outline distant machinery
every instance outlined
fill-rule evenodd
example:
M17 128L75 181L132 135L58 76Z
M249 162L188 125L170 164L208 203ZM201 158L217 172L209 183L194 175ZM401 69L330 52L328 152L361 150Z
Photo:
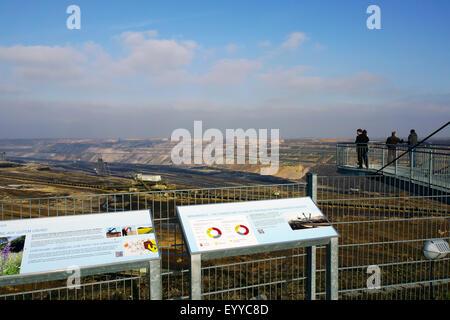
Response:
M162 182L162 179L160 175L151 175L143 174L139 173L134 175L134 180L139 184L145 187L148 191L155 190L163 190L167 188L166 184Z
M139 173L135 175L135 180L142 181L149 183L157 183L162 181L162 179L160 175L148 175Z
M0 161L6 161L6 152L1 152L0 155Z
M101 157L99 157L97 163L96 167L94 169L97 175L102 176L110 176L111 174L109 167L106 161L105 163Z

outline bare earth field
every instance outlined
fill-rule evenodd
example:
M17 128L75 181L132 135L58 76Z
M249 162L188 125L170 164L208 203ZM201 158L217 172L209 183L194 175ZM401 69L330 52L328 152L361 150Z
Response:
M255 164L211 165L213 166L191 165L174 166L171 160L170 153L175 144L170 142L166 137L159 139L131 139L109 140L83 139L84 140L50 139L0 140L0 152L5 152L6 159L22 166L16 167L0 166L0 175L2 179L0 186L0 197L33 196L70 195L82 192L100 192L106 188L85 188L63 185L63 183L72 184L109 186L108 190L115 185L123 186L132 184L132 177L137 173L161 175L163 180L177 186L196 187L213 187L272 184L303 181L307 172L312 171L321 175L336 175L335 164L335 140L282 140L280 144L280 163L278 172L272 176L260 175L261 165ZM99 158L108 163L112 175L106 178L97 176L94 169ZM248 147L246 147L246 157L248 163Z
M160 175L167 186L174 188L215 187L274 184L303 181L307 172L312 171L319 174L336 175L335 164L335 140L282 140L280 146L280 168L274 176L260 175L261 165L245 164L201 166L203 165L188 165L176 166L172 164L170 153L175 144L170 142L166 137L159 139L131 139L109 140L83 139L84 140L50 139L0 140L0 152L5 152L7 162L0 164L0 199L60 196L75 195L90 193L104 193L114 191L142 191L134 183L133 176L138 173ZM111 175L104 177L98 176L95 171L98 158L108 163ZM247 146L245 155L249 155Z

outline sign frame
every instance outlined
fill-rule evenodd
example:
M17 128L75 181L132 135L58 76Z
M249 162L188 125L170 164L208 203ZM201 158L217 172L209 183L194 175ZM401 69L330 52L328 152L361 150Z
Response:
M192 251L189 237L187 237L184 223L177 205L176 210L180 223L184 240L190 259L191 271L190 275L191 279L190 295L190 299L195 300L202 300L202 286L201 265L202 261L219 258L223 258L235 256L262 253L297 248L306 248L306 272L307 278L306 293L307 299L314 300L316 295L316 287L315 283L316 275L316 246L326 246L326 298L330 300L338 300L338 239L339 235L333 227L335 235L323 237L316 237L312 239L283 241L233 248L217 249L205 251ZM268 201L287 200L285 199L274 199L270 200L258 200L239 202L239 204L245 204L250 205L263 201ZM312 200L311 197L288 198L295 199L308 198ZM207 206L210 204L202 204L197 206ZM221 203L225 207L228 203ZM318 206L312 201L316 207Z
M158 256L147 259L140 259L125 261L114 263L98 264L79 267L80 277L125 271L133 269L140 269L145 268L150 282L150 300L162 300L161 258L160 251L157 237L155 232L155 240L158 251ZM28 284L38 282L68 279L73 274L69 273L70 265L65 269L58 269L47 271L43 271L20 274L0 276L0 287ZM131 215L133 211L148 211L148 212L153 229L155 226L152 213L150 209L122 211L120 212L125 213L130 212ZM55 219L68 216L44 217L46 218ZM6 220L8 221L31 220L29 219L16 219L14 220ZM106 212L101 214L109 214L117 212ZM79 215L80 218L87 216L85 215ZM30 218L36 220L41 218ZM95 213L88 215L96 215Z

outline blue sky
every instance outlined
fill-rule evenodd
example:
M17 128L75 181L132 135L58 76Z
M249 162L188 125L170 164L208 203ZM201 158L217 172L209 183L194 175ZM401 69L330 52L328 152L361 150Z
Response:
M203 120L205 127L224 128L278 128L282 138L352 138L356 127L365 127L372 137L385 137L394 129L405 137L411 127L424 136L447 121L450 113L450 66L448 59L450 44L450 1L134 1L19 1L0 2L0 71L3 75L0 80L0 136L7 138L71 138L165 137L178 127L192 129L194 120ZM74 3L81 8L81 30L67 30L66 25L66 8ZM368 30L366 8L373 3L381 8L381 30Z

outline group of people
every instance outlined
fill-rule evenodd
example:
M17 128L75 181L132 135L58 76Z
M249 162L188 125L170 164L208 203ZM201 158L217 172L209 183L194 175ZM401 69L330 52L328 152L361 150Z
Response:
M357 149L358 167L363 169L363 165L369 168L368 153L369 149L368 144L370 140L368 136L367 131L362 129L357 129L357 136L355 142ZM386 141L386 145L388 150L388 154L387 163L394 162L397 156L396 151L396 145L406 142L402 139L398 138L396 131L393 131ZM408 138L407 143L409 147L410 160L415 167L415 148L418 142L418 138L417 134L414 129L411 129Z

